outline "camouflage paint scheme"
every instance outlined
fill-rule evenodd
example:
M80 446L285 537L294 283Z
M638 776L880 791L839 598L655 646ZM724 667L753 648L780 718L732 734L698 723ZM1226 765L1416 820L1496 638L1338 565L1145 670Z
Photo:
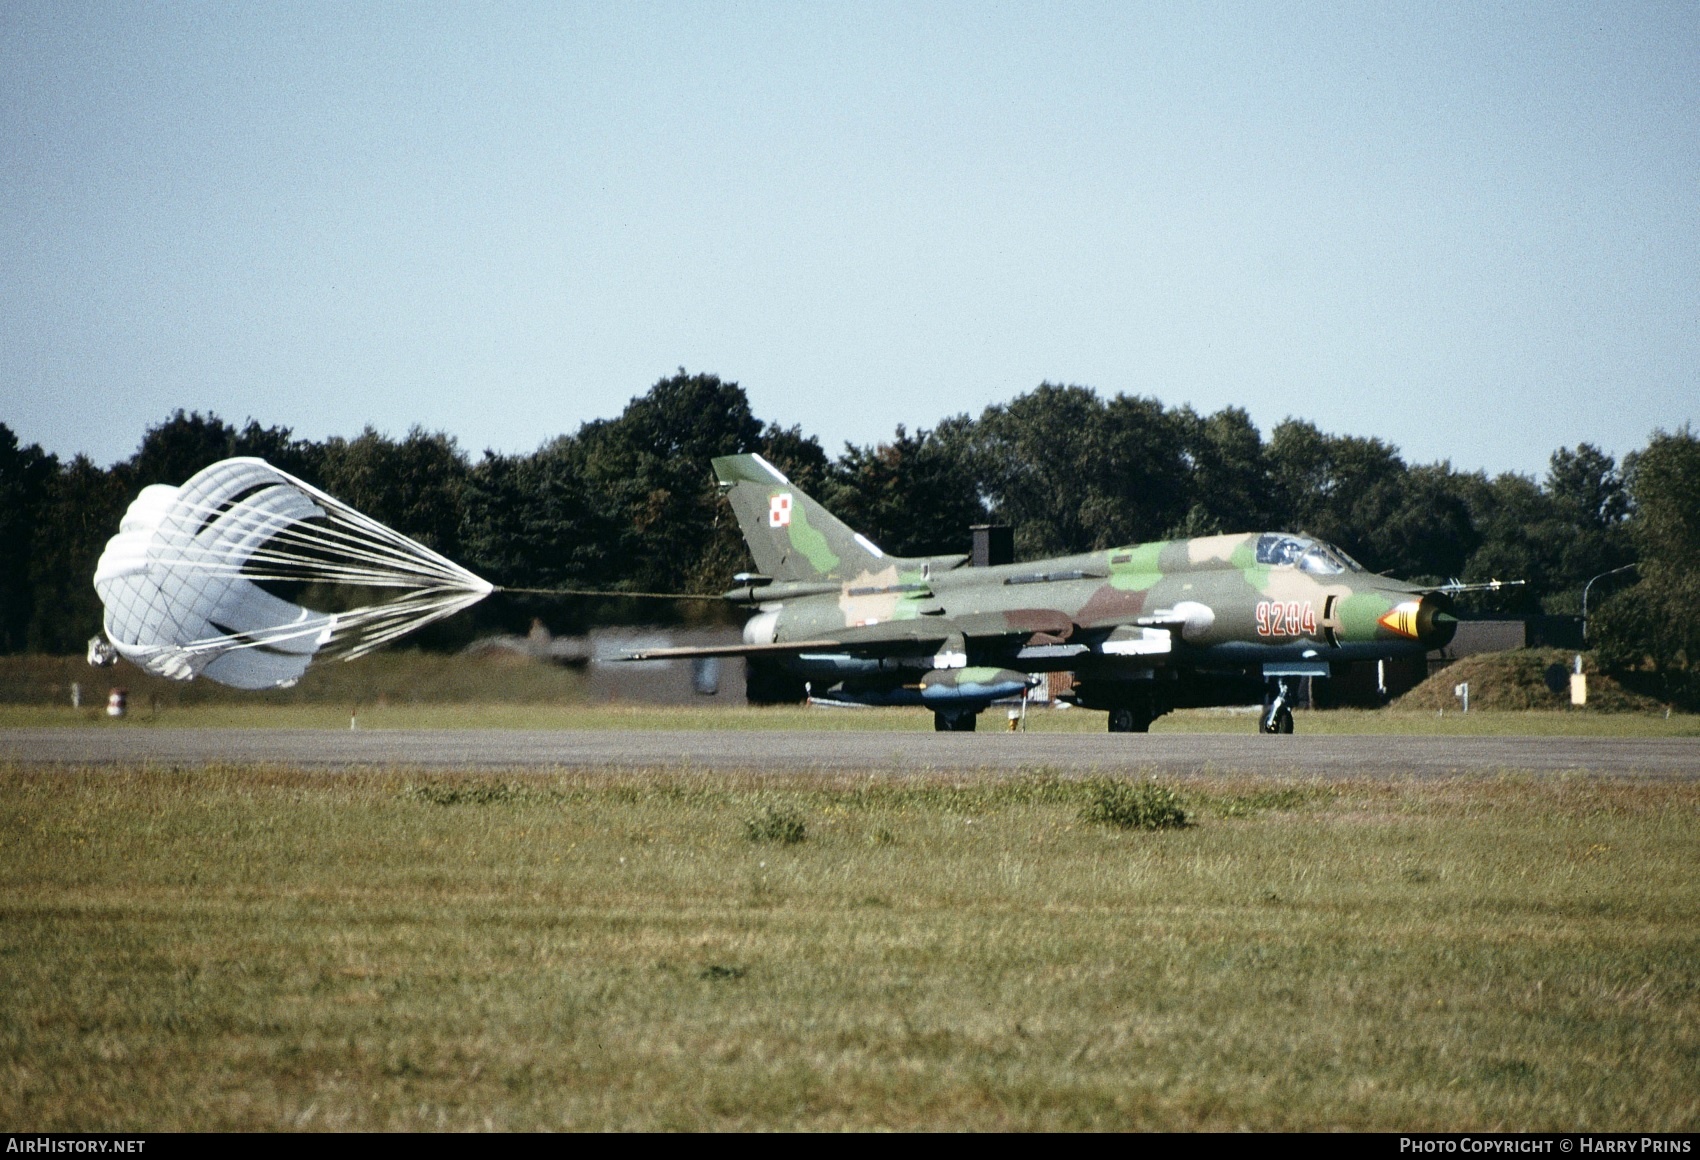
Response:
M1442 594L1365 571L1337 548L1290 533L1251 533L1149 543L1027 563L968 568L967 557L893 558L845 526L758 455L717 458L713 464L760 571L725 596L755 608L741 648L652 650L641 657L746 654L810 682L813 697L866 703L932 705L942 728L972 728L972 716L998 697L1017 694L1045 671L1072 670L1078 704L1111 711L1111 728L1142 731L1156 715L1183 706L1256 703L1282 677L1327 674L1330 663L1419 655L1450 640L1455 626Z

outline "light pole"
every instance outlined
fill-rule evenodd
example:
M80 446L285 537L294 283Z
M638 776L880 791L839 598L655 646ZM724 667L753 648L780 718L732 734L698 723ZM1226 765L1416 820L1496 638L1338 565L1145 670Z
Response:
M1635 562L1594 576L1585 584L1582 599L1582 636L1585 647L1587 636L1587 619L1588 595L1593 583L1600 579L1634 569L1638 566Z

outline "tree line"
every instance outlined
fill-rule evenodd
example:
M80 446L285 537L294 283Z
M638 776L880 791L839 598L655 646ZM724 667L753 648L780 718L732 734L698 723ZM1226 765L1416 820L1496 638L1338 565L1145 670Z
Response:
M1477 608L1512 613L1578 613L1589 580L1622 568L1590 593L1590 641L1617 670L1643 672L1670 697L1686 691L1700 651L1700 444L1690 429L1658 433L1621 463L1588 443L1554 451L1545 477L1456 471L1449 463L1407 464L1395 446L1376 438L1329 434L1291 417L1264 436L1239 407L1206 415L1143 397L1048 383L983 411L830 455L815 436L757 418L737 383L681 370L632 400L617 418L592 420L526 454L469 456L450 435L415 428L398 440L368 428L353 438L297 439L290 429L179 411L144 433L134 456L104 468L79 455L64 463L0 424L0 651L76 652L100 626L100 607L90 582L97 557L132 497L147 484L177 482L229 455L259 455L505 586L713 593L749 564L740 535L711 478L710 457L755 450L890 553L920 555L967 551L971 523L1011 524L1021 559L1165 538L1262 529L1300 530L1338 544L1371 569L1418 581L1524 579L1527 585L1480 597ZM488 602L462 624L437 630L439 645L494 627L522 627L538 614L559 631L636 613L636 603L508 599ZM647 606L643 616L686 614Z

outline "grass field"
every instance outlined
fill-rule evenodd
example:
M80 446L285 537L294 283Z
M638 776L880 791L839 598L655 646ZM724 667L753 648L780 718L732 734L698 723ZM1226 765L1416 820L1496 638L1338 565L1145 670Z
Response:
M966 784L873 778L742 778L732 774L457 778L406 773L313 775L281 769L39 773L0 767L0 1129L545 1128L1449 1128L1694 1130L1700 1123L1700 785L1559 777L1329 784L1177 780L1197 823L1183 830L1125 832L1081 820L1094 786L1032 775ZM746 823L767 816L802 822L803 842L752 842Z
M113 669L92 669L82 657L24 655L0 657L0 706L70 706L72 685L80 685L84 704L103 708L109 687L125 686L135 709L169 713L179 709L319 707L346 715L351 707L417 704L468 704L547 705L584 703L587 683L583 671L501 652L478 655L445 654L392 648L350 663L334 661L312 665L297 685L282 689L248 690L231 688L206 678L184 682L153 676L123 661Z
M811 707L676 706L452 703L368 705L357 710L360 729L635 729L932 731L932 715L920 709L855 709ZM1297 712L1297 732L1307 734L1676 737L1700 736L1700 717L1687 714L1596 714L1560 711L1437 713L1388 709ZM99 707L0 705L0 728L41 727L133 728L296 728L348 730L350 708L324 705L212 704L151 709L140 704L122 721L111 721ZM1255 710L1183 710L1160 718L1152 727L1156 733L1256 732ZM1036 732L1104 732L1107 723L1101 711L1034 709L1027 716L1027 729ZM1008 727L1004 707L996 706L981 715L980 729L998 731Z

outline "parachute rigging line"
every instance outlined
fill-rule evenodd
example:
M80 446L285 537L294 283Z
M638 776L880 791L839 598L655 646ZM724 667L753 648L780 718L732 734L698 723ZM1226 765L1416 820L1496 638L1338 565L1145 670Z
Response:
M670 593L576 588L537 588L497 586L494 591L509 594L554 595L609 597L623 597L653 599L719 601L725 599L719 594Z
M363 656L425 625L472 606L495 590L492 584L431 549L257 458L234 458L211 465L179 487L150 485L131 505L96 569L95 584L106 608L105 629L119 653L150 672L181 680L200 675L248 689L293 685L315 655ZM346 590L388 590L395 595L339 612L319 612L291 602L260 586L267 582L337 586Z

